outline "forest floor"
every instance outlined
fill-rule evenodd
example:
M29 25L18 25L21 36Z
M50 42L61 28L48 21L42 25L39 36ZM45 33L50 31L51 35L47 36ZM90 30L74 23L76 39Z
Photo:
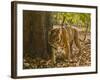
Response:
M39 58L36 58L36 59L29 56L24 57L23 64L23 68L26 69L42 68L52 68L57 67L55 68L68 67L72 67L87 66L91 66L91 44L90 33L88 33L87 36L86 40L83 42L81 42L82 50L81 54L79 56L78 52L79 52L78 48L74 45L73 46L73 50L72 55L73 53L71 60L72 61L59 61L54 65L52 65L52 62L50 58L47 59L47 60ZM84 33L81 33L82 36ZM81 36L80 36L81 38L83 37Z

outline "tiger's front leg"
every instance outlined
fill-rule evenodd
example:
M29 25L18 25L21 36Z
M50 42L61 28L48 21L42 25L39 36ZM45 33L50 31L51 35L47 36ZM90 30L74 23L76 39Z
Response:
M56 63L56 51L53 47L52 49L52 65L53 67Z

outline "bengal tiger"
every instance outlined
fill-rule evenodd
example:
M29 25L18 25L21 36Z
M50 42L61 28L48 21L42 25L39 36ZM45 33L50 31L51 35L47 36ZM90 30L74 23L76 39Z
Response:
M62 59L70 61L71 59L70 60L72 53L72 48L73 42L74 42L79 50L81 50L80 42L79 41L78 32L77 28L73 27L60 27L58 28L54 28L48 32L48 42L51 47L52 53L52 60L53 64L57 64L56 63L57 58L62 58Z

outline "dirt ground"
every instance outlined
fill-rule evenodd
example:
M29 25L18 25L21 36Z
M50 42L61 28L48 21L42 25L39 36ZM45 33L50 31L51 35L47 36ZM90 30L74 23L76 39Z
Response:
M72 61L67 62L69 61L59 61L54 65L53 66L50 58L47 59L47 60L39 58L37 58L35 59L29 56L28 55L24 57L23 64L23 68L26 69L42 68L52 68L57 67L55 68L62 67L71 67L86 66L91 66L91 44L90 33L88 33L85 41L83 42L81 42L82 50L81 54L79 55L78 53L79 51L75 45L73 45L73 53L72 51L73 54L71 60ZM84 35L84 33L81 33L80 38L82 39Z

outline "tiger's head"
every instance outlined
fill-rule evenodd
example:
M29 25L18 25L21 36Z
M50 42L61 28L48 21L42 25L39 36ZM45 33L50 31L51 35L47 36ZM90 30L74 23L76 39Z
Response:
M49 31L48 38L50 39L48 39L51 44L57 43L60 39L60 30L58 29L53 29Z

